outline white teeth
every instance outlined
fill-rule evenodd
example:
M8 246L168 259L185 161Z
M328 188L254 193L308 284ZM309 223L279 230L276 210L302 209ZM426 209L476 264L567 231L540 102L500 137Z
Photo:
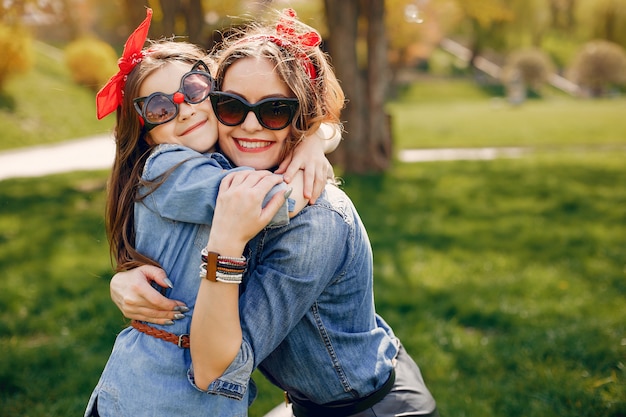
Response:
M256 141L252 142L248 141L237 141L238 145L244 148L251 149L260 148L269 146L270 142L262 142Z

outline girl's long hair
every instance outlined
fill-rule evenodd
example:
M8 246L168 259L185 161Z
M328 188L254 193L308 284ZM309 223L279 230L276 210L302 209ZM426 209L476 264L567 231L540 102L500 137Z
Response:
M141 177L145 162L153 147L147 139L148 133L143 128L138 114L134 108L133 99L137 98L143 81L156 70L171 62L177 61L193 64L199 60L211 65L210 59L205 50L188 43L165 40L152 43L144 49L144 58L128 75L124 89L123 103L118 107L116 117L117 122L113 132L116 145L115 157L111 173L108 181L105 217L106 229L112 259L116 272L129 269L144 264L159 265L154 261L135 250L134 205L139 198L138 191L142 183Z

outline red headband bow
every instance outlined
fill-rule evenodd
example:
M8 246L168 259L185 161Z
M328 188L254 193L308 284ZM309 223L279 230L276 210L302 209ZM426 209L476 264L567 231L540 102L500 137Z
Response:
M118 61L118 65L120 69L101 89L96 96L97 118L101 119L115 110L121 105L123 98L123 91L127 76L137 64L141 62L144 56L142 49L146 40L152 16L152 9L148 8L146 10L147 17L144 20L129 37L125 44L122 56Z
M296 12L292 9L283 9L283 15L276 26L276 32L277 36L267 36L267 39L282 47L296 46L296 57L302 61L303 68L312 81L317 77L317 72L311 60L304 51L321 45L321 37L317 32L313 31L298 35L295 28L294 22L297 18Z

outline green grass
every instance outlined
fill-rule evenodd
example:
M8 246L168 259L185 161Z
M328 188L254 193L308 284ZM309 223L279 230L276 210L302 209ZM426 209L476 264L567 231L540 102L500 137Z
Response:
M369 232L375 256L375 291L378 310L393 327L420 366L443 416L566 416L626 417L626 184L624 99L588 102L558 97L529 101L514 109L462 80L450 83L419 81L388 106L393 115L396 148L431 147L528 146L536 150L517 159L406 164L397 162L383 175L345 177L345 189L355 202ZM30 417L80 415L104 365L116 335L126 323L109 298L108 283L111 273L103 222L105 171L0 181L0 380L0 415ZM9 96L0 96L0 147L5 149L78 137L109 131L112 120L95 121L92 93L71 85L62 66L41 56L33 72L11 82ZM282 400L281 392L255 373L260 395L250 411L251 417L260 417Z
M592 151L588 152L537 153L515 160L467 161L396 165L383 176L345 177L345 190L352 196L369 231L375 255L377 306L418 362L444 416L623 416L626 412L626 282L624 272L626 261L626 198L624 153ZM43 179L17 179L0 182L0 268L4 273L0 285L0 393L0 407L6 415L56 416L79 415L106 360L115 335L125 323L110 301L107 287L110 273L102 217L105 172L54 175ZM260 416L282 400L281 393L257 375L261 393L249 415Z
M0 125L2 129L0 133L0 151L28 146L54 143L86 136L110 132L114 121L114 115L99 121L96 116L95 103L95 92L72 83L67 69L62 59L57 59L37 52L34 67L28 72L10 79L4 92L0 92Z
M440 80L420 80L404 93L400 100L389 104L387 109L392 115L392 127L396 141L395 146L400 149L415 148L482 147L503 146L545 148L581 146L623 146L626 138L626 99L622 98L599 100L580 100L559 96L550 97L544 100L528 100L520 106L510 106L503 98L490 98L479 89L465 81L458 81L448 84Z

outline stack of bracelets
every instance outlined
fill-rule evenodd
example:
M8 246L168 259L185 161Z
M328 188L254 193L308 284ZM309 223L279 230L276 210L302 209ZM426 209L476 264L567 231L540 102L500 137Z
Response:
M221 256L214 252L209 252L207 248L205 248L201 251L202 263L200 266L200 278L205 278L211 281L227 283L240 284L242 281L243 275L247 268L247 261L245 257L229 257Z

